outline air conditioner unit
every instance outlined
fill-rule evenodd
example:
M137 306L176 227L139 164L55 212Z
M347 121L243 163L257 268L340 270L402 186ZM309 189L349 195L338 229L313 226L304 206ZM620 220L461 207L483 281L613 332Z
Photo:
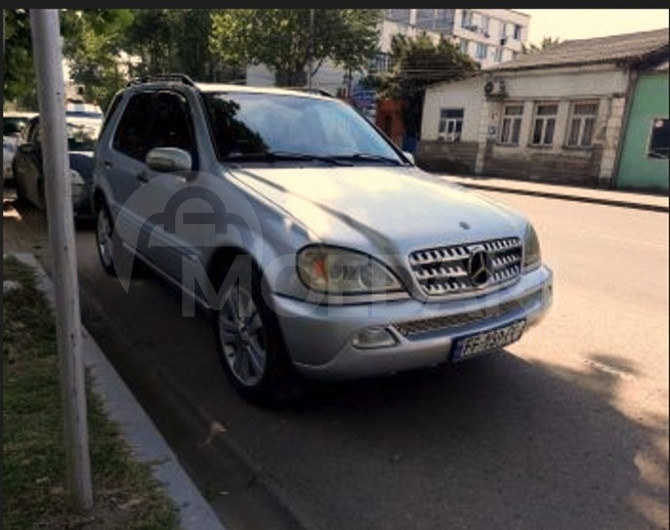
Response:
M500 45L505 45L507 43L507 39L508 38L504 37L500 39Z

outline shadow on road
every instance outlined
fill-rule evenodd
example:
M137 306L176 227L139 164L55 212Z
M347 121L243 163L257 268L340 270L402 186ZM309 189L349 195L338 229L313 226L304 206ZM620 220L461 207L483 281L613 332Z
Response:
M334 527L347 525L353 510L362 508L358 494L364 493L369 510L358 513L359 528L375 528L380 513L384 514L384 527L402 528L401 521L423 528L667 528L667 427L665 418L645 418L652 427L624 416L613 406L620 376L594 368L579 372L541 363L532 363L501 353L448 369L420 372L323 388L299 406L281 414L285 421L304 436L304 442L292 445L293 463L316 458L331 476L324 480L351 486L338 497L344 504L333 503ZM598 365L615 362L633 373L630 362L596 353L591 357ZM312 454L314 441L319 439L329 454Z

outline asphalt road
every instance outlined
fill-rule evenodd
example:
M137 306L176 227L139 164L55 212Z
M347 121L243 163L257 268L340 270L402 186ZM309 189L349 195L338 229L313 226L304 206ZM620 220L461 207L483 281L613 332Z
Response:
M499 193L485 193L527 213L538 230L545 260L555 271L555 303L549 316L518 343L505 350L449 369L415 372L388 378L321 387L295 407L281 411L262 410L245 404L231 391L216 360L210 323L203 316L183 318L180 297L156 279L132 281L129 292L103 274L95 253L93 231L81 230L77 239L84 321L229 528L464 529L668 529L668 214Z

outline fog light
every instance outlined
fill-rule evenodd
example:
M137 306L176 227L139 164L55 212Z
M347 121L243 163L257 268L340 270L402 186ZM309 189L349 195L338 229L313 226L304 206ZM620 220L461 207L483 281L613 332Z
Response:
M361 330L353 339L353 345L358 348L367 349L386 347L395 345L397 342L393 335L389 331L388 329L380 327L372 327Z

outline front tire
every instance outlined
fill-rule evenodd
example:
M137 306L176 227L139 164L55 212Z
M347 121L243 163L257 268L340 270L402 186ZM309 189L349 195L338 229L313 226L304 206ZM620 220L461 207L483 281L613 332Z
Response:
M277 407L287 403L299 394L299 380L292 368L281 334L276 316L267 305L262 295L262 280L261 275L248 256L239 256L228 271L228 277L236 279L234 283L225 287L220 294L218 306L214 316L214 329L219 358L228 379L239 395L252 404L268 407Z

